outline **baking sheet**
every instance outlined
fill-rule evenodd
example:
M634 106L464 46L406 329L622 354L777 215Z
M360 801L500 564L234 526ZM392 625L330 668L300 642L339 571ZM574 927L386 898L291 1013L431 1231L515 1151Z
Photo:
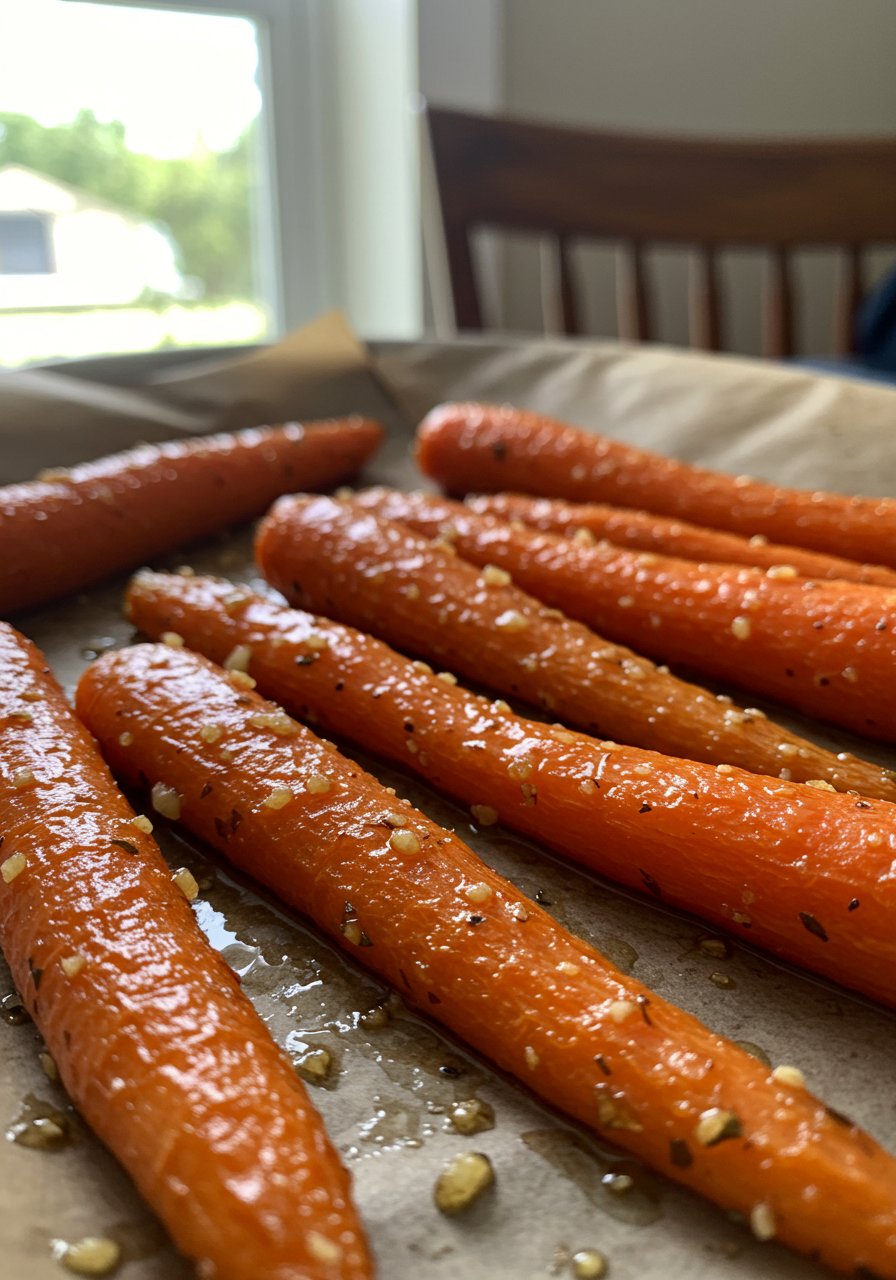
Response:
M354 1176L356 1197L387 1280L568 1276L570 1253L596 1247L608 1257L612 1280L747 1278L809 1280L827 1273L771 1244L758 1244L737 1222L571 1126L420 1017L391 1000L382 986L343 959L309 927L193 847L163 833L162 846L174 865L190 864L202 887L196 915L236 970L277 1040L297 1059L309 1046L326 1045L338 1064L330 1083L311 1092ZM409 487L417 481L409 457L412 416L442 398L469 396L516 401L728 469L874 493L896 493L896 391L740 361L604 344L470 342L374 346L371 364L359 347L349 355L342 325L326 322L339 356L316 328L303 375L282 389L270 369L289 373L297 345L249 371L248 383L288 405L288 416L357 410L386 418L391 438L368 478ZM500 831L474 838L463 812L404 775L360 757L365 765L436 819L464 834L486 859L530 895L539 892L554 915L660 994L692 1011L716 1031L758 1047L775 1063L795 1063L829 1104L848 1113L891 1149L896 1147L896 1092L893 1088L894 1017L836 989L777 966L736 942L728 959L708 955L696 944L707 933L698 923L612 889ZM112 1235L123 1247L125 1280L186 1280L190 1273L116 1164L70 1112L59 1086L46 1079L38 1060L40 1041L33 1025L0 1025L0 1118L6 1127L39 1109L68 1113L73 1141L56 1151L31 1150L9 1141L0 1143L0 1274L13 1280L60 1280L51 1242L89 1234ZM132 631L119 615L120 582L20 620L69 689L96 651L131 640ZM488 1153L497 1171L497 1189L462 1220L448 1221L435 1212L430 1193L438 1170L452 1154L471 1148ZM249 395L244 371L230 369L225 396L216 372L176 374L178 404L205 427L218 424L240 397L265 418L270 405ZM180 553L167 562L254 581L246 533ZM445 1111L452 1102L473 1095L491 1102L497 1115L496 1129L468 1139L450 1131ZM135 393L151 419L163 381ZM113 429L122 445L128 432L144 432L121 412ZM631 1189L614 1193L613 1180L621 1171L633 1177ZM712 979L720 972L732 982L723 988ZM896 764L886 752L865 753ZM40 448L54 448L48 431Z

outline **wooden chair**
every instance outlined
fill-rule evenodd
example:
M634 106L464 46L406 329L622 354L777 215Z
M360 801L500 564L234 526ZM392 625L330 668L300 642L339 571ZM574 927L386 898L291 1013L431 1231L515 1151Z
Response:
M644 251L649 246L690 246L694 250L689 284L691 346L712 350L722 349L720 285L717 257L722 246L766 249L769 269L764 299L763 346L765 355L780 358L794 354L794 294L792 254L796 248L836 247L843 254L835 323L837 354L852 353L854 317L864 292L863 258L866 247L896 243L896 138L787 141L722 141L591 131L468 114L429 106L426 110L457 328L482 329L483 315L470 238L479 227L538 233L554 246L562 328L568 335L580 333L580 316L569 251L577 241L612 241L620 245L617 267L617 313L621 338L649 340L653 329Z

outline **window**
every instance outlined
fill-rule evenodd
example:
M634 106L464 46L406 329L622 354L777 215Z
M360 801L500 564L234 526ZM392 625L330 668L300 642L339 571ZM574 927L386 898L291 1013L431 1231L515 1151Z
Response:
M232 12L203 12L130 2L112 4L86 0L29 0L29 4L0 6L0 364L158 347L244 343L264 338L279 329L279 304L271 265L273 234L264 97L264 21Z
M35 214L0 213L0 274L48 274L54 270L50 235L47 220L42 216Z

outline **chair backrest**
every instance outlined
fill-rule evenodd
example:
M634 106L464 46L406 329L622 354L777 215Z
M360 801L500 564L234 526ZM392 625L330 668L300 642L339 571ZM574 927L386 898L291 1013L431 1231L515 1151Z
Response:
M718 251L725 246L766 249L769 267L764 303L764 352L772 357L793 355L795 312L792 255L795 248L836 248L843 252L835 328L838 353L852 351L855 313L863 294L863 257L866 247L896 244L896 138L789 141L726 141L602 132L463 113L429 106L427 116L457 327L481 330L483 317L470 236L478 227L538 233L555 246L561 327L570 335L581 331L569 250L577 240L615 241L620 247L617 305L620 336L638 341L651 338L651 312L644 253L648 246L688 246L692 249L690 345L718 351L722 346Z

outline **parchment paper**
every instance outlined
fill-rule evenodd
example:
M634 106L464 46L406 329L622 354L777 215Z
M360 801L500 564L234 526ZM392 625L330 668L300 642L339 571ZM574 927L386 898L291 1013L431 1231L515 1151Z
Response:
M162 836L173 865L190 864L203 888L196 908L199 921L236 969L276 1039L298 1058L307 1046L326 1045L337 1060L333 1080L312 1093L355 1178L355 1192L385 1279L394 1280L569 1276L568 1254L590 1247L607 1254L612 1280L812 1279L827 1273L775 1246L760 1244L724 1214L588 1137L400 1004L378 1013L389 993L335 953L306 923L288 917L263 895L173 836ZM896 391L743 361L605 344L471 342L373 345L371 359L332 316L280 348L193 376L185 369L123 395L82 383L74 408L63 392L70 380L57 372L18 376L14 407L0 382L0 439L5 477L149 438L171 436L177 413L181 429L356 410L381 415L390 427L390 443L369 476L408 487L417 481L408 454L414 416L444 397L473 397L514 401L719 467L839 489L896 494ZM601 884L498 830L485 840L473 837L463 813L411 779L359 756L375 773L437 819L465 834L486 859L627 970L719 1031L805 1070L810 1087L896 1149L895 1024L892 1016L836 989L783 969L736 942L728 959L709 956L696 945L707 933L699 924ZM191 1274L111 1157L72 1116L73 1142L59 1151L37 1151L0 1141L0 1275L9 1280L60 1280L51 1241L108 1233L123 1245L125 1280L184 1280ZM20 620L70 688L95 651L132 639L119 613L120 582ZM33 1103L69 1114L64 1096L38 1065L40 1042L33 1025L0 1025L0 1120L9 1126ZM441 1165L458 1150L484 1150L496 1165L497 1189L462 1220L446 1221L432 1206L431 1189ZM171 561L253 582L248 534L178 553ZM449 1131L445 1111L452 1101L475 1095L494 1104L496 1129L468 1139ZM634 1186L618 1195L601 1179L624 1171ZM34 378L53 390L54 420ZM109 409L103 420L83 408L99 402ZM815 732L830 745L849 739ZM733 985L714 985L721 972Z

